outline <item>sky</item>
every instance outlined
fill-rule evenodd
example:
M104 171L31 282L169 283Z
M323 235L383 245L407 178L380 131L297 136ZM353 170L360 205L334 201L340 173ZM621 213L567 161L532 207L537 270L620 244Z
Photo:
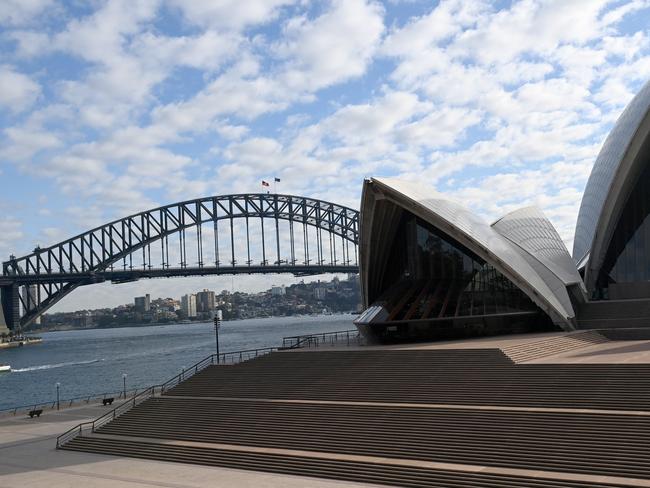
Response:
M47 246L104 223L152 207L203 196L262 191L261 179L281 178L279 192L318 198L358 208L363 178L386 175L423 182L463 204L490 221L523 205L541 206L571 250L576 218L584 186L601 144L624 107L650 77L650 1L562 0L483 1L473 0L413 1L207 0L0 0L0 259L30 252L36 245ZM207 287L259 291L275 284L295 282L291 276L241 276L156 280L120 285L103 284L80 288L56 306L59 311L129 303L134 295L173 296Z

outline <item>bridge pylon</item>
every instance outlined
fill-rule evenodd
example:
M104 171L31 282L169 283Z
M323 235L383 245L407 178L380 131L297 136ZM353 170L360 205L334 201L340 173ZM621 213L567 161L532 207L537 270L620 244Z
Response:
M14 284L4 286L0 286L0 335L8 334L12 331L16 332L20 330L20 325L19 290L19 286Z

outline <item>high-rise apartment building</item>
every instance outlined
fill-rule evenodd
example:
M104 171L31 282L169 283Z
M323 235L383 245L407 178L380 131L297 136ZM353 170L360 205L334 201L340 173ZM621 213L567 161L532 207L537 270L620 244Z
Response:
M193 318L197 316L197 295L193 294L189 294L181 297L181 309L185 317L189 318Z
M214 311L215 307L215 292L210 290L204 289L204 290L196 294L196 311L200 313L210 312Z
M135 297L134 302L136 312L140 312L142 313L149 312L151 307L150 306L151 302L149 293L142 297Z
M286 291L285 286L283 285L281 286L272 286L271 291L271 295L274 296L281 296L285 295Z

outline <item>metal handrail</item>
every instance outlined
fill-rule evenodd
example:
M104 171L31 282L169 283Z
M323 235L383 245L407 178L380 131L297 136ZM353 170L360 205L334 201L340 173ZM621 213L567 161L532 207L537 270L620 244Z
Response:
M329 332L306 335L290 336L283 338L283 349L294 349L296 348L318 346L328 342L332 345L339 343L339 339L346 339L348 347L351 340L359 342L360 336L357 329L352 329L350 330L346 330Z
M145 400L155 396L157 388L162 394L161 385L154 385L133 396L131 400L127 401L96 419L92 421L82 423L74 427L57 437L57 441L56 445L57 449L70 440L82 434L85 428L90 427L89 431L93 432L110 421L116 418Z
M197 373L209 365L223 365L234 364L276 351L279 348L273 347L261 348L227 352L217 354L213 354L199 361L190 367L183 369L183 371L161 385L164 391Z
M57 449L74 438L83 435L84 431L94 432L105 424L123 414L140 403L156 395L157 390L159 395L163 395L165 391L173 387L211 365L231 365L279 350L275 347L261 348L227 352L209 355L162 384L149 387L112 410L92 421L81 423L57 437L56 445ZM301 347L307 344L309 348L312 344L317 346L328 341L333 344L337 343L339 339L345 337L349 346L351 339L359 341L360 337L358 329L346 330L299 336L291 336L283 338L283 349L291 349Z
M99 393L95 393L74 397L62 399L58 403L62 405L67 404L68 407L72 406L75 402L82 401L89 405L91 400L100 400L112 397L118 399L126 398L132 394L138 394L136 393L146 387L129 388L125 393L123 389L116 391ZM19 411L26 410L35 410L40 407L52 409L56 408L57 400L49 400L47 401L39 402L21 405L8 408L0 409L0 415L6 413L11 413L15 416Z
M74 438L83 435L84 431L94 432L103 425L116 418L142 402L156 395L156 391L160 396L168 389L187 379L208 366L217 364L222 365L231 365L236 363L237 359L240 361L252 359L259 356L264 355L277 350L277 348L270 347L220 353L219 355L213 354L199 361L195 364L184 370L179 374L162 384L149 387L138 394L135 394L132 399L123 403L95 420L79 424L57 437L56 445L57 449Z

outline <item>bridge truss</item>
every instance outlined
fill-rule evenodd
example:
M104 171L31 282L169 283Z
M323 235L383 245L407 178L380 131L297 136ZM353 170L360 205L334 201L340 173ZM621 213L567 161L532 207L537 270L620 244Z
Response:
M9 329L18 330L28 325L48 309L79 286L108 281L119 283L145 278L228 274L287 273L298 275L358 271L358 242L359 214L356 210L328 202L298 196L271 194L239 194L208 197L164 206L129 216L98 227L49 247L35 249L33 253L18 258L13 256L1 265L0 288L3 317Z

